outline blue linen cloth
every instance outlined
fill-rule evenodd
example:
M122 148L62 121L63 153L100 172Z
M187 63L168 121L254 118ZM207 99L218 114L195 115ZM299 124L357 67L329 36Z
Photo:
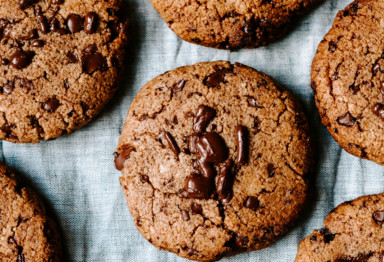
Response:
M242 63L269 74L299 98L305 108L312 127L312 134L317 151L317 157L314 175L315 179L314 194L309 210L303 215L296 226L274 244L263 250L223 259L222 261L294 261L299 241L314 229L321 228L324 219L330 210L340 203L365 194L379 193L384 191L384 168L372 162L360 159L350 155L340 148L320 122L310 86L310 66L318 44L330 28L337 11L345 7L350 0L326 0L310 13L297 21L296 25L288 35L276 43L252 50L244 50L233 52L202 47L182 41L169 29L153 8L149 0L126 0L132 27L131 44L128 50L130 54L124 74L125 78L124 84L117 94L98 117L85 127L69 136L38 144L14 144L7 142L0 142L3 161L19 172L24 181L35 189L44 199L58 222L62 232L66 256L64 261L104 261L161 262L187 261L173 254L158 250L141 237L131 219L118 179L120 173L114 169L113 155L129 106L134 96L147 81L164 72L173 68L202 61L226 60Z

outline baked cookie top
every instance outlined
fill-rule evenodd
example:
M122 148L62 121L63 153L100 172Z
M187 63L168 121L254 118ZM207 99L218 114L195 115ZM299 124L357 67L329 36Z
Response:
M366 0L357 0L338 13L332 28L320 44L312 66L312 87L315 93L315 97L321 120L338 143L347 151L356 156L374 161L380 164L384 164L384 138L382 134L384 130L384 52L384 41L383 37L384 33L384 1Z
M53 261L51 262L61 261L61 245L57 228L53 221L47 216L44 206L36 194L26 187L17 179L15 174L5 164L0 162L0 230L0 261L15 261L19 262L32 261Z
M330 212L324 222L324 228L320 230L316 230L310 235L301 241L295 262L303 261L308 262L328 261L333 262L356 261L383 261L384 257L384 228L382 227L384 223L384 194L364 196L351 201L345 202Z
M126 23L119 13L121 1L115 0L108 1L86 0L8 0L0 2L0 139L21 143L52 139L68 134L84 125L97 115L116 90L123 60L124 46L126 42Z
M233 65L227 62L219 61L185 66L165 73L148 82L136 96L130 107L117 149L115 161L116 168L122 171L121 183L134 221L141 234L152 244L186 258L196 260L213 260L235 253L260 249L267 246L287 230L298 216L307 198L308 188L307 176L311 162L311 151L307 120L301 108L289 93L278 86L273 79L253 69L237 63Z
M183 0L175 1L169 0L151 0L154 7L172 30L181 38L187 41L201 45L210 47L226 49L253 48L268 44L283 35L291 21L297 19L297 15L303 13L315 0L260 0L248 1L250 0L236 1L204 0L202 1L192 0L193 1Z

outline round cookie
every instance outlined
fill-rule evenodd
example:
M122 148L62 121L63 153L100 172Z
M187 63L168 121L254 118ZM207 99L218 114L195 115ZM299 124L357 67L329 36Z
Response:
M357 0L338 13L332 28L320 44L312 66L312 87L315 93L316 102L322 122L338 143L347 151L356 156L374 161L380 164L384 164L384 139L382 135L384 128L384 43L382 36L384 32L384 19L382 15L384 11L384 2L372 0Z
M378 194L376 195L364 196L351 201L345 202L330 212L324 222L324 228L320 230L316 230L310 235L301 241L295 261L315 262L320 261L340 262L349 261L383 261L384 257L384 194Z
M213 0L197 1L180 0L176 2L169 0L151 0L154 7L172 30L181 38L189 42L205 46L223 49L253 48L269 44L284 34L291 22L297 20L297 16L307 10L317 0L278 0L268 1L264 0L226 1Z
M5 164L0 162L0 197L0 226L1 230L0 237L0 261L15 261L19 262L32 261L53 261L51 262L61 261L61 246L59 238L59 234L55 224L47 215L43 204L36 194L17 180L16 175Z
M123 61L124 46L127 41L126 31L127 23L120 17L120 6L122 1L115 0L109 1L89 0L85 1L73 0L9 0L0 2L0 138L8 141L22 143L53 139L70 133L86 124L101 111L103 107L115 92L118 85Z
M185 66L165 73L148 82L137 95L132 103L118 144L115 161L116 168L122 171L121 183L134 221L141 234L156 247L173 252L185 258L204 261L213 260L240 252L256 250L268 246L280 235L286 232L298 216L306 201L308 192L308 174L311 163L311 151L307 120L301 108L292 96L277 85L273 79L258 71L237 63L233 65L228 62L218 61Z

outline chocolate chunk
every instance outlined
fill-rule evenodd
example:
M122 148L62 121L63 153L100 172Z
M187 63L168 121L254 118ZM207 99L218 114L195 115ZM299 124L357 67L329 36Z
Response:
M341 125L348 127L352 127L355 123L356 121L348 111L347 113L346 113L340 117L337 118L337 122Z
M108 27L111 31L111 37L110 41L112 42L115 38L119 36L120 32L122 29L122 24L118 21L109 21L107 25Z
M189 136L188 140L189 144L189 148L190 152L196 154L197 152L197 144L199 140L199 137L198 136L193 134L194 135Z
M98 24L98 16L96 13L90 12L85 16L84 25L84 30L87 34L91 34L95 32L97 30Z
M12 55L10 59L11 64L13 68L18 69L22 69L28 66L31 62L31 60L30 55L29 55L25 52L21 50L16 50Z
M162 135L166 140L168 144L168 145L172 150L175 154L177 156L179 155L180 151L180 150L177 144L172 135L168 132L163 131L162 134Z
M276 169L275 168L273 164L269 163L267 166L267 172L269 177L273 177L275 174Z
M202 175L207 178L210 179L214 178L216 175L216 171L212 164L207 162L202 161L202 159L200 159L197 161L199 168L199 169Z
M320 232L323 236L325 244L326 243L330 243L333 239L334 241L335 235L336 234L331 233L329 229L327 228L323 228L325 229L321 229Z
M78 32L82 30L83 26L83 22L81 17L79 15L73 14L68 17L66 22L68 30L73 34Z
M39 22L39 27L40 31L44 34L48 34L50 30L47 18L46 17L42 15L38 15L37 18Z
M235 239L235 242L238 247L246 247L248 244L249 240L247 236L239 235L237 235Z
M228 149L225 143L225 142L221 136L214 132L210 132L201 137L197 145L197 150L200 157L203 161L210 163L220 163L227 159L228 155Z
M192 202L191 209L192 214L196 215L198 214L202 214L202 206L194 202L193 204Z
M4 65L4 66L9 64L11 62L7 59L2 58L4 59L1 60L1 64Z
M182 212L182 217L184 221L189 221L190 220L190 216L188 211L184 210Z
M44 41L42 40L35 40L31 42L31 46L34 47L43 47L44 45Z
M60 106L60 102L55 98L53 98L49 100L43 105L44 110L48 111L49 112L55 112L58 107Z
M234 177L233 171L232 173L233 161L229 158L220 169L217 181L217 188L216 190L218 195L220 199L225 199L229 202L230 199L226 199L230 194L231 196Z
M379 116L382 121L384 121L384 105L380 103L373 104L375 105L371 107L372 111L375 115Z
M204 81L205 84L209 87L215 87L225 80L225 76L228 70L227 68L223 68L218 70L212 74L206 77L206 78Z
M20 0L19 3L20 8L23 9L27 8L27 7L32 5L38 2L40 0Z
M186 181L185 189L187 193L188 197L192 198L203 199L208 199L210 195L212 186L211 185L211 181L208 179L200 175L201 174L192 173L188 178Z
M11 94L14 89L14 82L9 82L3 86L3 92L6 94Z
M175 93L182 91L186 83L186 80L180 80L180 81L174 84L172 90Z
M200 105L198 108L198 111L194 119L193 126L193 130L198 133L202 133L210 122L216 115L216 113L215 109L212 108L204 105Z
M236 129L236 134L237 154L237 158L236 160L237 164L242 165L246 164L248 160L249 143L248 138L248 131L246 127L242 126L237 126Z
M115 158L114 161L116 169L120 171L123 169L125 160L128 159L132 151L134 151L134 148L129 146L122 148L121 154L116 152L114 154Z
M76 55L72 52L68 52L67 56L68 60L68 63L74 63L78 62L78 59Z
M252 211L256 211L259 207L259 203L260 204L258 199L255 197L251 196L247 198L244 204L245 207L254 210Z
M143 183L145 183L149 182L149 177L146 175L142 175L141 174L140 179Z
M83 66L83 70L89 74L91 74L97 70L104 70L104 69L106 66L106 59L99 53L86 53L82 58Z
M384 211L375 211L372 216L372 217L376 223L380 226L382 226L384 222Z

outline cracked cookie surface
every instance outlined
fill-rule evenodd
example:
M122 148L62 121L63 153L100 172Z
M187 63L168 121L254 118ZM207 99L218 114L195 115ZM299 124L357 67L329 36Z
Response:
M384 32L384 1L364 0L359 0L352 3L337 14L332 28L320 44L312 66L312 87L315 93L316 102L322 122L338 143L348 152L359 157L369 159L383 165L384 161L384 139L382 135L384 128L384 42L382 36Z
M117 149L115 161L116 168L122 171L121 183L135 224L142 235L155 246L189 259L205 261L212 260L242 252L260 249L269 245L280 235L286 232L298 216L307 198L308 188L308 174L311 163L311 151L307 120L301 108L291 95L276 84L274 80L262 73L238 63L232 65L224 60L185 66L165 73L148 82L136 96L130 107Z
M151 0L154 7L168 25L180 38L193 43L205 46L224 49L254 48L259 46L266 45L282 36L291 22L295 20L297 16L305 11L315 2L319 2L321 0L267 0L245 1L230 1L208 0L199 1L195 0L191 1L183 0L176 1L168 0Z
M118 85L123 61L124 47L127 41L127 21L120 15L121 1L117 0L108 1L88 0L9 0L0 2L0 139L21 143L37 142L56 138L60 136L69 134L87 123L98 114L115 92Z
M334 262L361 261L368 262L383 261L384 257L384 247L383 243L384 237L384 228L382 227L384 223L384 193L375 195L363 196L352 201L348 201L340 205L331 211L324 221L324 228L320 230L316 230L310 235L301 241L295 261L315 262L324 261Z
M0 226L1 230L0 241L0 261L8 262L43 261L50 261L54 262L61 261L61 247L58 230L54 222L47 215L43 204L36 194L26 187L19 181L14 173L5 164L0 162Z

